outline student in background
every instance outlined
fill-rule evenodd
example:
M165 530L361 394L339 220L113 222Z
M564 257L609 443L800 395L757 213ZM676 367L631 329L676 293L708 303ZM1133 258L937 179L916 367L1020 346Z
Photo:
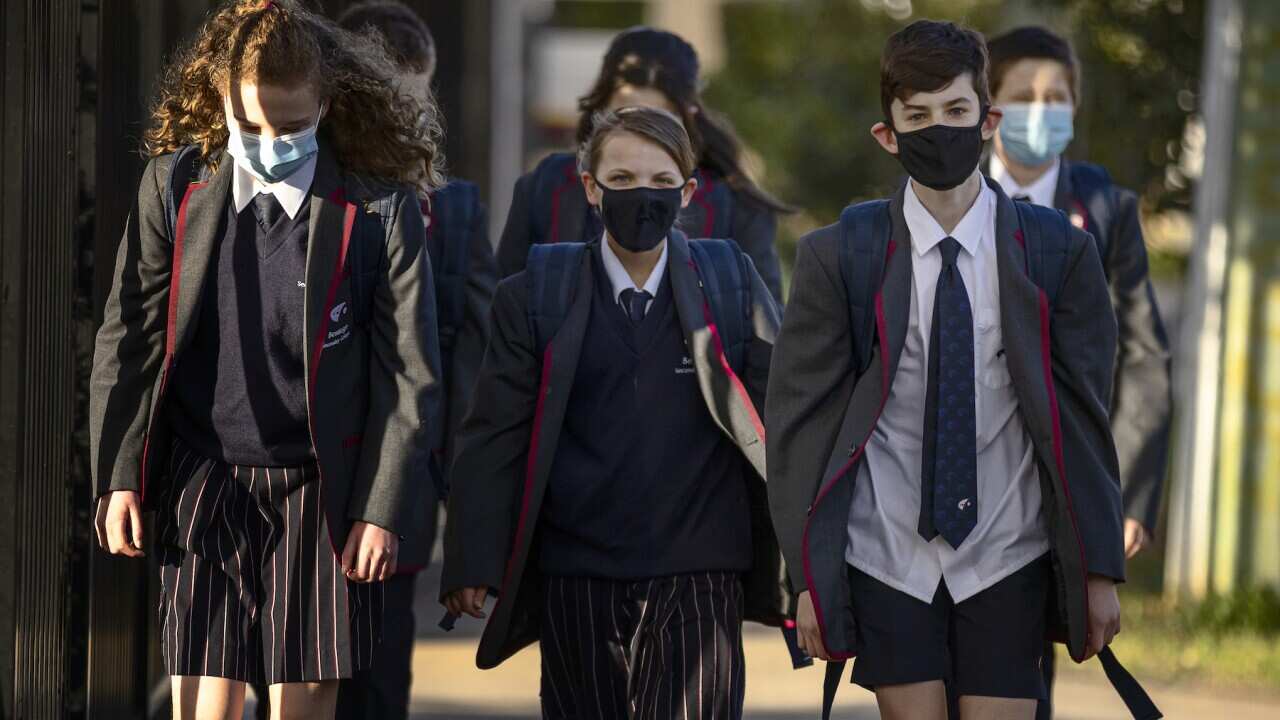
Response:
M534 640L541 642L543 718L676 717L730 719L742 717L745 675L741 628L744 618L781 626L790 608L762 482L764 434L756 409L762 404L779 309L742 250L723 240L689 240L673 227L678 211L696 194L695 154L680 120L666 111L631 106L597 118L580 154L581 182L603 218L602 233L589 244L565 243L532 248L526 269L500 283L493 306L492 335L470 411L459 436L446 529L442 594L450 613L486 618L485 599L497 595L476 656L480 668L492 668Z
M870 129L877 143L900 161L910 178L891 199L852 206L837 223L801 238L788 310L774 352L766 410L770 505L794 588L800 592L796 620L802 645L812 656L840 662L858 652L852 681L874 692L883 718L922 720L947 718L947 685L955 690L964 719L1032 718L1045 689L1039 667L1047 628L1062 634L1078 661L1103 650L1120 628L1116 584L1124 579L1119 485L1107 413L1116 330L1099 258L1087 234L1066 224L1022 223L1023 212L978 170L983 146L1002 120L988 93L985 43L978 33L949 23L920 20L890 36L882 53L880 95L883 120ZM1048 246L1053 262L1027 264ZM1062 615L1048 611L1060 599Z
M435 448L432 475L414 512L412 526L403 543L397 573L386 582L385 622L397 631L384 637L371 666L341 684L337 717L391 719L407 717L412 677L411 666L416 624L413 611L415 578L431 561L439 509L447 491L445 472L455 433L466 410L487 340L487 318L498 276L489 237L487 213L474 183L449 177L446 184L421 195L421 210L426 223L426 245L434 275L444 388L441 443ZM382 37L398 63L400 92L423 104L434 103L431 84L437 65L435 42L427 26L413 10L394 0L377 0L353 5L340 17L339 24L354 33L373 32Z
M595 118L602 112L628 106L655 107L679 116L690 136L697 154L697 192L682 212L676 226L690 238L717 238L733 240L749 255L774 298L781 302L781 271L775 243L776 214L789 209L759 188L743 170L741 144L724 118L705 106L699 95L699 60L693 47L674 33L639 26L620 33L610 45L595 84L579 101L580 117L576 140L581 144L591 135ZM516 183L512 204L497 251L500 270L505 277L523 269L530 245L541 243L596 241L601 235L602 225L587 198L579 176L574 152L552 153Z
M989 174L1011 197L1064 211L1076 226L1089 232L1097 243L1119 327L1119 349L1110 406L1111 425L1119 457L1124 514L1125 556L1131 558L1150 542L1157 525L1165 474L1171 418L1170 357L1167 338L1151 283L1136 194L1112 183L1108 172L1100 166L1062 157L1074 134L1073 123L1079 97L1080 67L1069 41L1042 27L1022 27L988 40L992 101L1005 112L990 160ZM1051 645L1046 647L1044 666L1046 682L1051 686L1055 660ZM1050 702L1041 703L1040 718L1050 718Z
M161 571L159 622L165 669L171 675L174 717L241 718L246 683L269 685L274 717L333 718L339 681L367 666L381 637L384 581L393 576L430 453L439 371L432 282L417 194L439 182L438 127L434 105L403 105L391 89L395 68L379 44L351 35L292 0L238 0L222 5L168 67L144 142L151 156L120 249L95 353L90 404L99 542L111 552L133 557L155 552ZM143 538L142 508L156 510L155 538Z

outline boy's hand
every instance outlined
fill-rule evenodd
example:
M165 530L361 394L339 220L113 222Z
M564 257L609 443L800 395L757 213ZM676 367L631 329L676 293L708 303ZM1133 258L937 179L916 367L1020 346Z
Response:
M1125 555L1126 559L1131 559L1141 551L1148 543L1150 539L1142 523L1136 519L1130 518L1126 518L1124 522L1124 531Z
M124 555L128 557L145 557L143 550L143 528L141 502L139 493L135 491L114 491L99 498L95 518L95 529L99 546L113 554Z
M456 616L466 614L478 619L483 619L487 616L483 610L486 599L487 587L471 587L453 591L446 595L443 603L449 612Z
M798 643L800 648L814 658L829 661L831 657L826 653L810 592L806 590L797 596L797 613L796 618Z
M1085 659L1091 658L1107 646L1120 631L1120 607L1114 580L1103 576L1089 575L1087 583L1089 612L1087 645Z
M342 566L347 579L364 583L383 581L391 577L395 573L399 539L395 534L375 525L358 520L353 525L349 533L341 559Z

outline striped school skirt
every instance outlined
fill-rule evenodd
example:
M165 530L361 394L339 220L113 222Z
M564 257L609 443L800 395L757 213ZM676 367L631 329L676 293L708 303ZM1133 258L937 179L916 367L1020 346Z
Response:
M164 665L170 675L223 677L258 684L313 682L348 678L370 662L381 633L383 585L348 582L330 540L320 497L317 467L259 468L232 465L202 457L176 440L169 466L170 484L156 522L161 579L159 614Z

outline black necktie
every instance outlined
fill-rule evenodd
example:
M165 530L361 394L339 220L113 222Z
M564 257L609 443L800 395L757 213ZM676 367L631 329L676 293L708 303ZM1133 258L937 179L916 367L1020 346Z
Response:
M927 541L939 534L954 548L958 548L975 526L977 518L975 372L973 323L970 301L957 265L960 244L948 236L939 243L944 262L936 286L930 345L921 477L921 506L918 531Z
M253 197L254 210L259 223L264 230L270 231L283 212L283 208L272 193L259 193Z
M1022 202L1031 203L1033 202L1031 197L1028 194L1022 193L1013 196L1013 200Z
M625 289L620 294L620 299L625 308L632 323L638 325L644 317L648 302L652 299L652 295L645 290Z

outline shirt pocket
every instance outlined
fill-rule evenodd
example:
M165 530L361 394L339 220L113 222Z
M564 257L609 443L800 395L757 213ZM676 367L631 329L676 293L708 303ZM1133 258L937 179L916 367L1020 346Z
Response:
M1000 389L1010 386L1011 382L1004 345L999 311L995 309L984 309L978 313L978 341L977 345L978 359L977 376L985 388Z

